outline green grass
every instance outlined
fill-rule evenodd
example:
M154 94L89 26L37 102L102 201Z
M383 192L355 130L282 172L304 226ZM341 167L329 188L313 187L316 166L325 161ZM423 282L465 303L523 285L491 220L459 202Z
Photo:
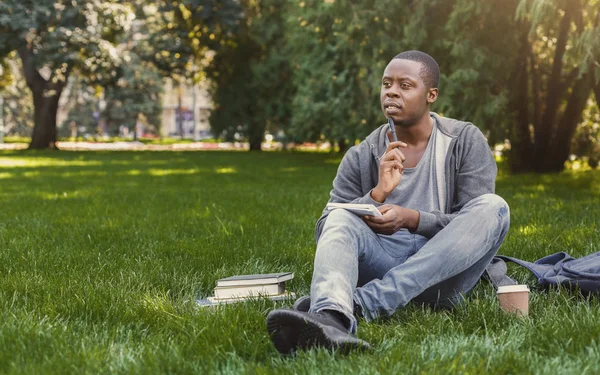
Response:
M451 312L437 312L415 306L406 307L389 319L359 326L359 336L373 344L375 352L345 356L314 349L291 358L281 358L268 339L264 318L273 307L291 304L260 301L214 309L196 309L194 299L210 294L217 278L242 273L296 271L289 288L301 296L309 291L314 249L313 225L327 199L339 158L329 154L209 152L197 153L105 152L0 152L0 373L25 373L304 373L556 373L591 374L600 373L600 303L564 291L532 292L529 318L520 319L501 313L490 285L478 284L469 303ZM500 252L530 260L562 250L577 256L600 251L600 172L587 171L557 175L500 175L496 191L511 205L512 227ZM510 273L533 286L534 279L524 271L511 267Z
M31 141L31 137L11 136L4 136L2 140L4 144L5 143L30 143Z

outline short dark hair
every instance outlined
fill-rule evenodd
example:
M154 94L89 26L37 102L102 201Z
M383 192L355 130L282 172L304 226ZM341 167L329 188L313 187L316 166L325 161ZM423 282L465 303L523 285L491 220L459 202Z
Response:
M430 88L437 88L439 83L439 79L440 73L439 66L435 59L429 55L423 52L415 50L408 51L402 52L394 57L394 59L401 59L419 62L422 64L422 68L420 72L420 75L425 85Z

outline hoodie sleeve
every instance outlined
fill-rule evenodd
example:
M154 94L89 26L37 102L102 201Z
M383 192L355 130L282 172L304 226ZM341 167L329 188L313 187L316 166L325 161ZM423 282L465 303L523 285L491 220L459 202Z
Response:
M455 152L457 163L457 169L453 188L454 194L451 207L452 213L448 214L439 211L427 212L420 211L419 223L416 233L426 237L431 238L446 226L454 218L467 202L482 195L495 192L495 182L497 174L497 166L490 148L485 138L479 129L473 125L468 125L460 135Z
M371 198L371 192L372 188L365 192L364 183L362 179L368 177L361 173L361 161L359 155L359 146L355 146L348 150L341 162L335 178L333 182L333 188L330 193L330 198L328 203L345 203L368 204L372 204L379 207L382 203L376 201ZM316 224L315 233L315 237L317 241L320 236L323 226L330 211L325 208L321 216ZM368 161L363 160L363 163L367 163Z

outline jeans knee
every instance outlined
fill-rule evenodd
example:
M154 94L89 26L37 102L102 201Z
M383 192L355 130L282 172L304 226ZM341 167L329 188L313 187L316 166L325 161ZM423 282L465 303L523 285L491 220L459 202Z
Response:
M482 215L485 217L489 218L496 217L502 224L510 222L510 210L506 201L501 197L495 194L484 194L470 201L464 208L478 215Z
M504 226L508 225L510 218L510 209L508 203L501 197L495 194L485 194L475 199L480 200L484 205L486 211L491 215L495 215L500 221Z
M347 228L351 229L355 228L358 229L362 225L366 225L361 218L350 212L346 210L342 209L334 209L328 214L325 224L324 229L335 227L336 228Z
M336 251L347 251L356 254L360 256L362 249L364 249L369 236L370 229L364 221L356 215L348 211L341 209L334 209L327 217L322 233L317 242L317 250L322 249L336 248ZM340 246L331 246L332 243L343 244Z

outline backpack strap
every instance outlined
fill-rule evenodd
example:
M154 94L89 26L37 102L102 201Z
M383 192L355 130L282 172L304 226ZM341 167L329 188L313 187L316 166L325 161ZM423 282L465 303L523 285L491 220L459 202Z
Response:
M499 257L494 257L491 262L487 266L483 276L486 279L491 282L495 289L501 286L514 285L519 283L507 275L507 267L505 261Z
M542 278L544 274L547 270L553 267L548 265L542 264L543 265L533 263L516 258L506 256L498 255L497 258L504 261L513 262L522 266L532 272L538 279Z
M564 252L557 252L559 253L552 254L537 260L533 263L516 258L505 256L499 255L496 257L505 261L510 261L520 265L532 272L539 280L543 279L549 271L553 270L558 264L567 261L575 259L568 254Z

